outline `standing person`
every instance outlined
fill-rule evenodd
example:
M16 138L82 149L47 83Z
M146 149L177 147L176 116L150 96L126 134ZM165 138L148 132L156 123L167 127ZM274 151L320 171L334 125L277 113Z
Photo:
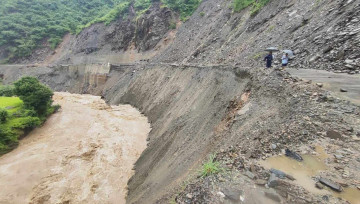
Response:
M282 69L285 69L286 65L287 66L289 58L288 55L288 53L285 53L282 57Z
M271 50L268 55L264 58L264 61L266 61L266 68L271 68L272 64L273 56Z

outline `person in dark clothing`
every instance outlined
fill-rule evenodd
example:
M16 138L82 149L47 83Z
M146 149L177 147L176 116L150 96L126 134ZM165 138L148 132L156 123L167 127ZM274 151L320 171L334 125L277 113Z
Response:
M270 53L264 58L264 61L266 61L266 66L267 68L271 68L272 64L273 57L272 52L268 52Z

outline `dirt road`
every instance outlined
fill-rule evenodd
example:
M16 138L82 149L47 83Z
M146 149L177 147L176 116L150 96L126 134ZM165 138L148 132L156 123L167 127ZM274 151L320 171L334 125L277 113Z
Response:
M0 203L98 203L125 203L126 188L127 182L133 173L132 169L134 163L146 147L146 138L151 128L146 117L142 116L137 110L128 105L108 107L99 97L87 95L81 95L65 93L56 93L54 97L55 102L60 104L62 108L59 112L50 117L42 127L37 129L21 141L18 148L0 158Z
M335 73L323 70L305 69L286 69L291 75L295 76L318 83L323 83L324 89L330 91L335 96L349 101L355 104L360 105L360 75L351 75L343 73ZM341 92L340 89L346 89L348 92Z

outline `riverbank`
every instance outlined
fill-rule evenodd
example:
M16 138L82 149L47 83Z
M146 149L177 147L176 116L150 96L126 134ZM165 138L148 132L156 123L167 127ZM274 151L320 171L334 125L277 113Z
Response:
M55 93L54 101L62 106L61 110L49 118L43 126L33 131L21 141L18 148L0 158L0 188L4 190L0 191L0 203L60 203L64 202L79 203L125 203L126 185L133 173L132 169L134 163L146 147L146 141L147 135L150 130L150 126L145 117L129 105L109 106L97 96L62 93Z

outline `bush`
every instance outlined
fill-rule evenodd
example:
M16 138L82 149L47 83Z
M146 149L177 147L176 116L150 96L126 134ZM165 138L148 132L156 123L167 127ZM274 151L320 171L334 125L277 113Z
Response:
M32 129L40 125L41 124L41 120L37 117L33 117L27 116L29 117L22 117L17 119L12 126L13 128L25 130L23 129Z
M169 28L170 29L176 29L176 23L175 22L171 22Z
M1 128L0 131L0 155L5 153L11 150L12 148L18 144L18 139L17 135L14 131L9 128Z
M204 12L200 12L200 14L198 14L202 17L206 14Z
M40 116L44 116L49 108L51 107L52 100L51 100L53 93L49 88L39 82L36 78L30 77L24 77L18 81L14 83L15 87L15 91L14 92L24 103L26 109L28 109L35 110L38 114Z
M0 96L10 97L14 95L14 86L0 86Z
M197 8L201 2L201 0L162 0L165 6L173 10L180 13L180 18L182 21L186 21L188 18L188 17L192 15L192 14Z
M0 109L0 123L5 123L7 118L8 118L8 113L5 109L1 108Z

